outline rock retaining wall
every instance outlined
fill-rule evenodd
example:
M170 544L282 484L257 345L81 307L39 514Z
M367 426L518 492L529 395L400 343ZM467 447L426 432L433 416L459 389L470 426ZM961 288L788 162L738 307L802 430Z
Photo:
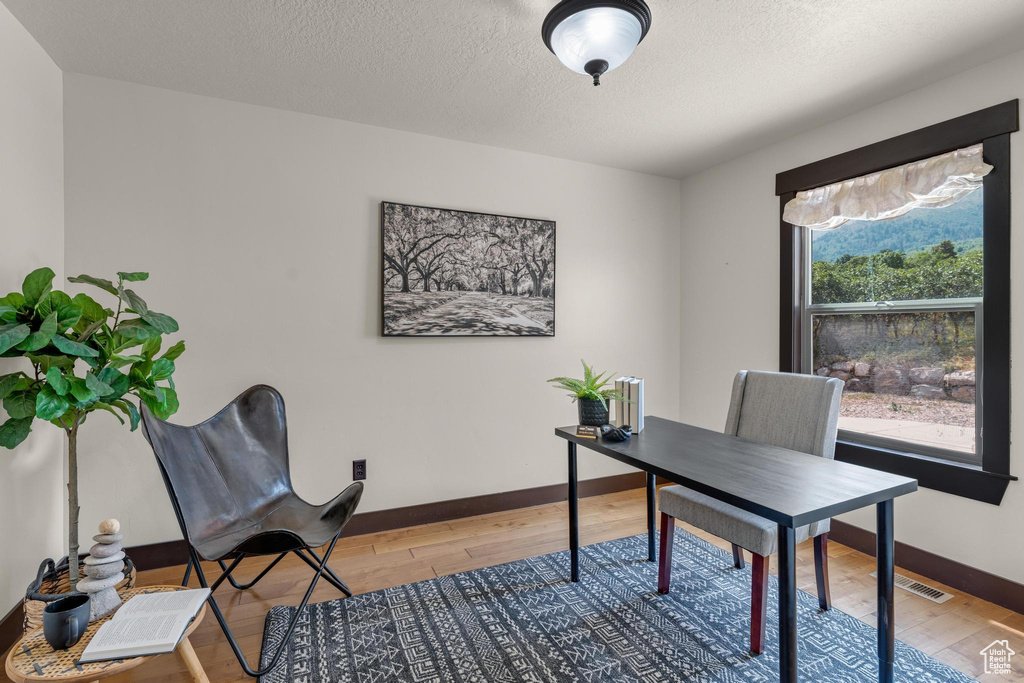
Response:
M845 384L844 391L899 395L931 399L947 399L971 402L975 401L976 383L975 370L961 370L947 373L943 367L917 367L874 365L866 362L839 361L817 367L816 374L841 379Z

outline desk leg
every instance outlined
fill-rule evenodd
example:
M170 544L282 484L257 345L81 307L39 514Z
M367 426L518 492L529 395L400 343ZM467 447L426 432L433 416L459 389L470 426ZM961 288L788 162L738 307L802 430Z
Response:
M577 445L570 441L568 445L568 497L569 519L569 543L571 559L571 579L574 583L579 581L579 549L578 526L578 501L577 478Z
M877 616L879 672L878 679L880 683L892 683L894 679L894 587L894 561L893 530L894 508L892 499L876 504L877 524L876 528L877 550Z
M188 636L180 641L176 650L177 654L184 664L192 679L196 683L209 683L209 680L200 661L191 645Z
M797 679L798 664L797 647L796 583L795 570L795 529L778 525L778 554L779 558L778 579L779 601L779 634L780 682L785 683L795 683Z
M655 547L655 516L656 498L655 475L651 473L647 473L646 478L647 514L648 548L648 560L654 562L656 558Z

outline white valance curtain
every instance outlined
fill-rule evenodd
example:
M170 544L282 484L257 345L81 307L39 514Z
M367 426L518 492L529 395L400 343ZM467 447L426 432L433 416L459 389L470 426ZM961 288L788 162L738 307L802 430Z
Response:
M783 219L790 224L804 226L817 230L832 230L850 220L878 221L899 217L916 208L939 208L950 206L982 186L983 178L994 168L983 161L981 143L973 146L833 184L798 193L784 208Z

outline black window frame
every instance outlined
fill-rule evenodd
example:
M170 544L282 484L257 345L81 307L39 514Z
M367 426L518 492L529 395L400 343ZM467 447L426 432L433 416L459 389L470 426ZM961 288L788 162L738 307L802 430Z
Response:
M994 167L983 182L984 257L983 380L979 394L984 444L980 466L952 462L910 452L842 440L837 442L835 459L918 479L920 486L999 506L1009 482L1018 479L1010 473L1010 134L1019 130L1019 103L1016 99L780 173L776 177L776 194L780 200L780 306L779 371L800 372L802 356L803 228L783 221L782 209L797 193L982 143L984 159Z

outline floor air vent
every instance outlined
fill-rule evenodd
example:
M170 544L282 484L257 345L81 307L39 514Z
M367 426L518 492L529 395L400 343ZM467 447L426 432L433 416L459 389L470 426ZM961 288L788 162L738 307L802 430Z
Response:
M943 603L954 597L952 594L945 592L898 573L894 574L894 585L907 591L930 600L937 603ZM872 572L870 575L877 578L877 572Z

